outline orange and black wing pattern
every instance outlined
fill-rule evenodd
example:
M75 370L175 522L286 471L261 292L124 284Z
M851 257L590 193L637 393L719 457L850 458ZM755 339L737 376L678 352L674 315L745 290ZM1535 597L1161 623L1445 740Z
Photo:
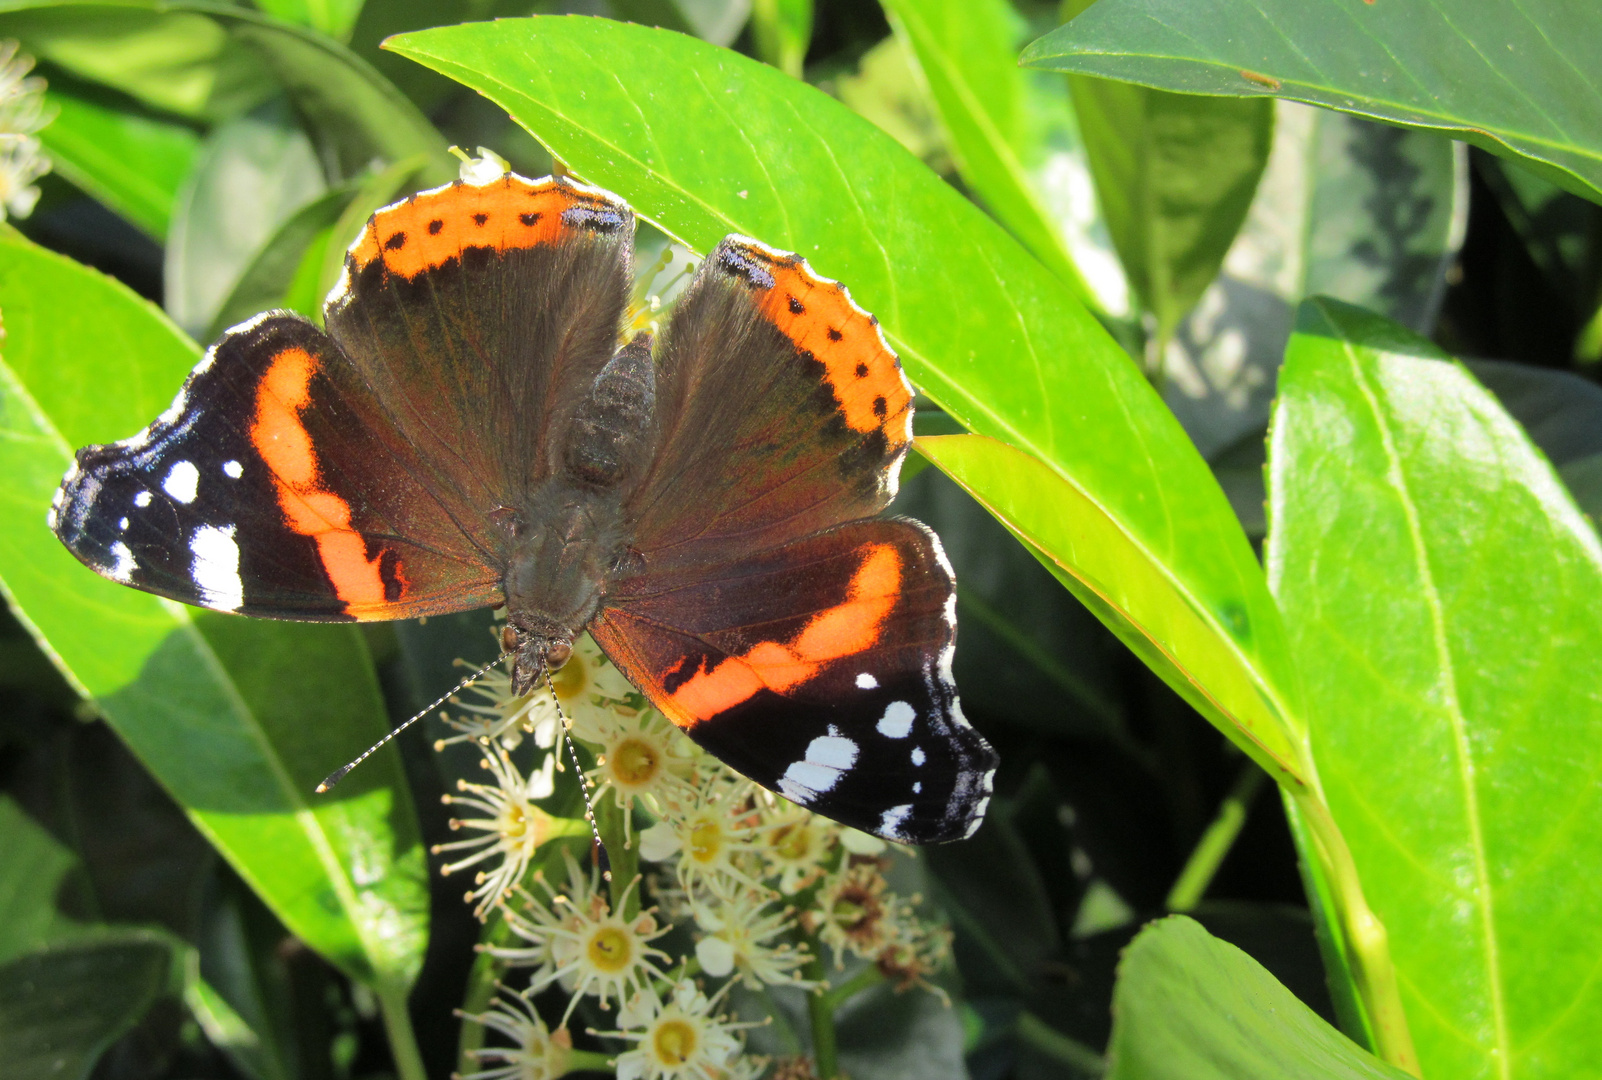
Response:
M614 583L591 630L597 642L666 716L728 765L787 798L854 827L901 842L923 843L961 839L979 825L989 800L996 755L963 717L950 670L955 637L955 583L936 536L908 519L880 518L852 522L707 571L648 573Z

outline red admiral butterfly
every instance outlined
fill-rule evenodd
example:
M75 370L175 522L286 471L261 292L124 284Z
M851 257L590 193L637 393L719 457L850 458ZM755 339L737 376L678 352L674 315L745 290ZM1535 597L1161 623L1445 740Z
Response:
M398 619L506 604L506 642L519 692L569 657L573 637L584 629L663 714L734 769L809 809L893 840L930 843L971 835L986 810L996 755L963 718L951 673L957 593L937 536L917 521L883 516L912 436L912 392L875 322L837 283L816 277L801 258L731 235L702 263L656 343L642 333L618 347L632 283L634 212L614 195L561 178L533 182L509 174L421 193L377 212L348 252L344 277L325 303L326 333L296 313L270 311L234 328L208 350L166 413L130 440L81 449L50 510L50 526L81 561L110 579L190 604L261 617L314 621Z

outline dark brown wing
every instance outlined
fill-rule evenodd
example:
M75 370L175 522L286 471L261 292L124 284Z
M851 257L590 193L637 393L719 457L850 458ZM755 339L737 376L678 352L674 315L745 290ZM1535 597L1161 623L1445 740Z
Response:
M900 465L911 438L911 390L872 317L856 306L840 284L816 277L801 258L774 251L754 241L729 236L706 259L668 322L659 351L657 394L660 436L653 467L627 508L637 522L636 545L649 565L662 567L715 562L879 512L893 496Z

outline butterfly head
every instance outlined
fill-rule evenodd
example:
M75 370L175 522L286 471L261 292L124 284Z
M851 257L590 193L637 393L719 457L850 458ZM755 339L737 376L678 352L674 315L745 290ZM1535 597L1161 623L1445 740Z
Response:
M563 667L571 657L573 650L570 635L541 628L525 628L509 623L502 631L502 648L513 655L512 686L514 694L521 695L529 693L548 671L554 673Z

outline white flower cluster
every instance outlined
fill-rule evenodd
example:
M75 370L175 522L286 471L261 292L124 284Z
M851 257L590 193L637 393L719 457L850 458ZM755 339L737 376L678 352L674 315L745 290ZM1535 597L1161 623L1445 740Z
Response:
M838 970L847 953L869 961L898 988L923 984L949 954L949 933L916 918L915 903L889 892L883 875L885 843L780 800L705 754L651 708L586 636L547 688L514 698L506 675L495 670L472 687L476 699L445 720L458 733L435 746L469 742L479 748L488 782L460 781L447 803L464 811L450 826L466 837L434 849L453 858L441 870L449 874L477 868L468 899L481 919L502 918L509 943L485 947L507 969L533 969L524 989L505 988L485 1012L467 1017L512 1043L473 1051L480 1068L464 1080L547 1080L597 1065L595 1052L575 1051L567 1025L581 999L592 997L600 1010L618 1004L616 1029L590 1033L624 1046L610 1061L621 1080L755 1080L768 1063L743 1051L738 1029L718 1009L736 983L757 990L784 985L821 993L828 987L819 949L829 949ZM561 761L562 721L594 762L584 776L599 818L617 835L604 835L615 865L654 864L650 876L603 885L598 869L582 870L571 843L560 847L560 885L547 880L541 848L552 839L590 835L588 822L555 816L546 808ZM534 1009L533 996L555 985L569 998L555 1031ZM694 949L676 957L659 946L674 927L693 928ZM539 763L523 773L512 758L527 737ZM696 978L727 980L709 996ZM656 906L642 908L642 891Z
M45 80L28 76L34 65L32 58L19 53L18 42L0 42L0 222L9 215L20 218L30 215L40 196L40 189L32 183L50 170L50 163L44 156L36 133L48 123L44 103Z

